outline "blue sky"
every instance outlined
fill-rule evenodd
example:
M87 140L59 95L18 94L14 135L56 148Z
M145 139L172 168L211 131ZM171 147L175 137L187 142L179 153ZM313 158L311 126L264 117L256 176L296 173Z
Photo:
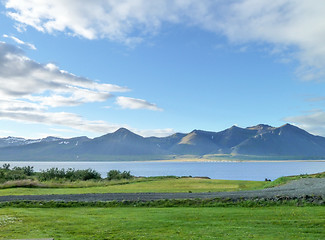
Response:
M325 136L325 70L325 4L320 0L303 1L295 0L270 1L262 0L240 0L236 1L214 0L156 0L152 1L138 0L49 1L43 0L1 0L0 10L0 136L17 136L35 138L51 135L65 137L85 135L95 137L114 131L120 127L126 127L144 136L165 136L177 132L189 132L195 129L220 131L233 125L247 127L262 123L279 126L289 122L315 134Z

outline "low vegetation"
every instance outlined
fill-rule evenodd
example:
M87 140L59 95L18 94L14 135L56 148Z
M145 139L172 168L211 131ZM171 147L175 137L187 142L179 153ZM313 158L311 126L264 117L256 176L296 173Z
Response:
M39 172L35 172L33 167L29 166L23 167L16 167L10 168L10 164L4 164L0 169L0 185L2 182L2 189L4 186L9 187L14 187L14 183L18 184L22 182L22 186L33 186L32 183L34 181L35 187L45 185L43 184L38 184L51 181L59 183L68 182L87 181L91 180L93 181L106 180L102 179L100 173L92 169L76 170L71 168L65 169L52 168ZM107 173L107 180L114 180L131 179L135 177L130 174L132 173L126 171L122 172L116 170L112 170Z
M115 180L89 181L65 182L61 183L55 182L29 182L27 183L23 181L15 182L9 182L6 184L15 184L15 187L10 187L2 185L4 189L0 189L0 195L31 195L54 194L71 194L94 193L125 193L148 192L213 192L228 191L249 190L262 188L266 183L263 181L249 181L227 180L204 179L185 177L149 177L147 178L135 178L128 180ZM32 187L28 186L23 186L23 184L34 184Z
M167 176L163 177L135 177L128 171L123 172L116 170L112 170L107 173L107 178L103 179L98 172L91 169L81 170L52 168L39 172L35 172L31 166L10 168L10 164L4 164L0 169L0 196L9 195L31 195L54 194L71 194L94 193L114 193L159 192L215 192L228 191L253 190L276 186L287 183L289 181L301 178L312 177L325 177L325 173L321 173L317 174L282 177L272 182L256 181L220 180L200 178Z
M1 166L0 169L0 183L3 183L8 181L12 181L26 179L31 179L32 177L35 173L33 169L34 168L30 166L22 167L15 167L11 169L10 168L10 164L3 164L2 168Z
M64 169L52 168L41 172L36 175L39 181L61 180L70 181L72 182L77 180L82 181L93 180L97 180L101 179L101 177L100 173L96 172L97 171L91 169L81 170L77 170L70 168L66 170Z
M0 169L0 183L11 181L24 180L37 180L41 182L53 180L54 181L71 181L69 182L78 181L97 180L101 179L101 174L91 169L81 170L77 170L70 168L66 170L64 169L52 168L39 172L35 172L33 167L29 166L21 167L16 167L10 168L10 164L4 164Z

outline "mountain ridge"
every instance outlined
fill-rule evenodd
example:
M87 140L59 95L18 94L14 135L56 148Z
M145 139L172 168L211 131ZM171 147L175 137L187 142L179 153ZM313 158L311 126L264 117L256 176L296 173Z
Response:
M11 137L5 138L0 138L0 160L49 160L53 161L60 160L106 160L121 159L127 156L129 160L142 158L145 159L159 159L168 156L193 155L198 156L222 154L229 155L266 156L290 156L320 158L325 157L325 138L320 136L313 135L304 130L290 124L285 124L279 127L274 127L264 124L244 128L233 126L222 131L216 132L200 130L195 129L189 133L176 133L166 137L143 137L125 128L121 128L114 132L92 139L86 137L64 138L49 137L35 140Z

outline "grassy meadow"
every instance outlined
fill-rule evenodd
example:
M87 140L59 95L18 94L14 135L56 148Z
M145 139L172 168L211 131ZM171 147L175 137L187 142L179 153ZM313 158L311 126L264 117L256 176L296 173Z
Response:
M325 172L315 174L281 177L272 182L258 181L226 180L206 179L202 178L180 177L171 176L163 177L157 177L137 178L113 180L102 179L100 180L74 181L73 182L65 180L53 181L46 181L42 182L34 179L27 179L12 181L10 181L0 184L0 196L11 195L33 195L56 194L75 194L98 193L126 193L149 192L215 192L230 191L253 190L276 186L284 184L290 181L308 177L321 178L325 177Z
M41 183L34 182L34 184L30 181L25 182L28 187L17 187L25 184L22 180L10 183L16 187L7 187L0 190L0 196L9 195L31 195L54 194L71 194L94 193L125 193L148 192L209 192L228 191L249 190L261 188L266 184L264 181L249 181L227 180L202 179L198 178L186 178L166 177L160 178L158 177L154 178L139 178L128 180L96 181L85 181L70 183L47 182Z
M235 203L231 201L205 200L162 200L144 203L130 202L66 203L52 202L19 202L0 204L0 239L20 239L43 238L68 239L201 239L325 239L325 207L301 203L293 200L288 202L259 202L251 201ZM0 184L0 195L59 194L104 193L167 192L206 192L252 190L284 184L289 181L304 177L325 177L325 173L278 178L275 182L254 181L218 180L201 178L181 177L154 177L146 178L110 179L70 180L77 176L83 178L92 174L97 178L96 172L56 171L65 177L49 180L33 175L16 180L4 181ZM18 169L8 170L3 169L2 174L3 178L15 177L29 169Z
M202 208L183 207L167 208L93 208L89 207L83 208L4 208L0 209L0 239L35 238L74 239L191 239L325 239L325 207L300 207L278 206L279 207L251 208L234 207Z

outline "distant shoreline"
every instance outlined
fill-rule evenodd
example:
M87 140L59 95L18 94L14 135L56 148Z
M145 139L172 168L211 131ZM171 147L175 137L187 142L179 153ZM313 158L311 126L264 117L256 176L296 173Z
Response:
M160 159L154 160L149 159L147 160L78 160L62 160L58 161L52 160L45 160L41 161L37 160L32 161L28 160L0 160L0 166L2 162L3 163L19 162L23 163L24 161L25 163L32 162L84 162L110 162L114 163L131 162L219 162L223 163L228 162L232 163L249 162L256 162L254 163L263 162L316 162L325 162L325 159L299 160L291 160L293 159L287 160L280 159L278 160L274 159L266 160L265 159L261 160L237 159L217 159L195 158L178 158L176 159L164 159L158 160Z
M187 159L179 159L161 160L148 160L151 162L325 162L325 160L324 159L318 160L312 159L314 160L243 160L235 159L231 160L227 159L221 160L223 159L217 160L210 159L192 158L194 159L189 158Z

